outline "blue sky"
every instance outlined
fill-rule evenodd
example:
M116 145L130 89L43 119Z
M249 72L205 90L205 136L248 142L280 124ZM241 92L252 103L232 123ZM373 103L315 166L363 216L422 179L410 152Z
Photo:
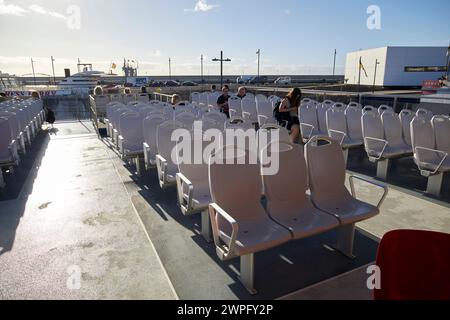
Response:
M328 74L332 73L333 51L337 49L337 73L343 73L346 53L360 49L388 46L448 46L450 42L450 23L448 19L450 4L449 0L343 0L337 1L313 0L145 0L0 0L0 71L21 75L31 72L30 57L36 61L36 72L50 74L51 70L50 56L54 55L56 74L63 75L63 68L68 67L75 71L77 58L94 64L95 69L107 71L111 62L121 65L124 57L139 61L139 74L157 75L168 74L168 58L172 57L172 74L200 74L200 55L205 54L205 74L219 74L219 65L210 61L223 49L225 56L233 60L225 66L225 74L256 74L256 50L260 47L262 54L262 74ZM367 29L367 8L371 5L377 5L381 11L381 30L371 30ZM72 4L79 8L80 18L79 28L68 28L68 15L73 17L74 11L67 11Z

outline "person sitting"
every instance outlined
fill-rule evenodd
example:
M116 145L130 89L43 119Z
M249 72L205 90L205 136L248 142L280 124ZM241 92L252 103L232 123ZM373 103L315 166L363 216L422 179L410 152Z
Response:
M292 143L298 143L300 135L300 123L298 117L298 109L301 102L301 98L302 94L300 88L293 88L288 94L282 101L279 107L279 112L289 112L289 120L287 126L287 128L290 132Z
M96 86L94 89L94 95L103 95L103 88L100 86Z
M228 118L230 118L229 113L229 108L228 101L230 96L229 95L229 88L226 84L222 89L222 95L219 96L217 101L217 105L220 110L220 112L224 113L227 117Z
M39 92L37 91L32 91L31 93L31 97L34 99L39 99L41 98Z
M142 86L141 89L141 94L147 94L147 88L144 86Z
M211 87L211 93L212 93L216 92L217 88L216 85L213 84Z
M131 89L129 87L125 87L124 90L124 94L126 95L130 95L131 93Z
M244 87L240 87L238 88L237 97L240 97L238 98L243 99L246 95L246 88Z

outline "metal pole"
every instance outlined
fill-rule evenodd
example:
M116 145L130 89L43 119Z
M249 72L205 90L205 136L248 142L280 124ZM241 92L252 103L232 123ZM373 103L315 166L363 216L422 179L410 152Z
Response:
M204 81L204 74L203 65L203 61L204 59L202 54L201 57L201 82L203 85Z
M360 56L359 60L359 64L358 69L359 67L358 83L358 92L360 92L360 88L361 76L361 67L362 59Z
M34 62L32 58L31 57L32 72L33 73L34 85L36 85L36 79L35 75Z
M376 60L375 65L374 75L373 88L373 92L375 92L376 77L377 73L377 67L379 63L377 58Z
M54 68L54 64L55 58L54 60L53 56L51 56L52 67L53 77L54 84L56 84L55 72Z
M261 52L259 48L258 51L256 53L258 56L258 62L257 75L259 79L260 73L260 54Z
M335 76L335 72L336 60L337 51L335 48L334 52L334 56L333 69L333 76Z
M169 80L172 80L171 71L171 58L169 58Z
M221 88L223 85L223 51L221 51L220 62L220 74L221 84Z
M450 68L450 44L447 51L447 84L450 80L449 78Z

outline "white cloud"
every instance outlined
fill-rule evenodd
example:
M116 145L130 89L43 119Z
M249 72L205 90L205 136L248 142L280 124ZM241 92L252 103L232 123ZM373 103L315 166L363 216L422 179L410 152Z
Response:
M34 4L29 7L30 10L35 13L45 15L49 15L56 18L66 20L67 18L67 17L60 13L54 11L50 11L38 5Z
M220 6L219 5L213 4L209 4L208 5L207 0L198 0L195 5L194 9L185 9L184 11L204 12L206 12L216 8Z
M0 0L0 15L9 15L20 16L24 16L27 11L23 8L19 6L11 4L6 4L4 0Z
M161 51L159 49L155 51L153 55L155 57L161 57L162 55Z

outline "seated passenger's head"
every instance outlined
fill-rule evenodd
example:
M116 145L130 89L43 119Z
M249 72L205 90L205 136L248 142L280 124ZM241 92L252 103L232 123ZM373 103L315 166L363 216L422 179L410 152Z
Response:
M179 103L180 101L181 103L181 98L178 94L174 94L172 97L171 101L172 105L175 105Z
M96 86L94 90L94 95L101 95L103 94L103 90L101 86Z
M142 86L141 89L141 93L147 93L147 90L145 86Z
M238 90L238 96L240 97L244 97L246 94L246 88L244 87L239 87Z
M131 89L129 87L125 87L124 90L124 94L129 95L127 94L131 94Z
M226 85L225 84L222 88L222 91L223 95L227 96L229 92L229 87Z
M40 99L40 95L39 92L35 91L32 91L31 93L31 97L35 99Z

